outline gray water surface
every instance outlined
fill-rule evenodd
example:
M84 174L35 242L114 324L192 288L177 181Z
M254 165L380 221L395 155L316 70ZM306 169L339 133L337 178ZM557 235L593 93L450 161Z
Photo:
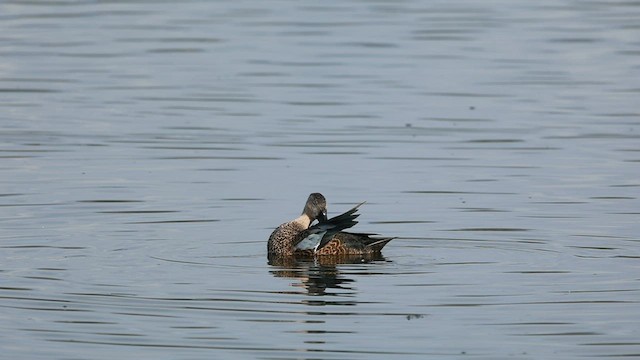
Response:
M194 1L5 1L0 4L0 351L8 359L391 359L535 359L640 358L640 39L640 2L558 1L464 1L216 2ZM318 191L327 197L331 216L365 200L356 230L396 236L380 257L366 261L292 261L268 264L265 245L272 228L299 215L309 193Z

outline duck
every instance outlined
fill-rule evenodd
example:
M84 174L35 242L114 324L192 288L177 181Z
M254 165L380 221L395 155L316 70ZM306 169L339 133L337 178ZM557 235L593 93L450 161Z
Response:
M379 254L384 246L395 237L381 237L368 233L354 233L342 231L352 227L359 222L354 220L361 214L355 213L364 202L339 215L329 219L327 217L327 203L325 197L319 193L311 193L306 202L302 214L298 217L277 227L271 234L268 240L267 248L269 257L280 256L295 256L312 257L318 255L364 255Z

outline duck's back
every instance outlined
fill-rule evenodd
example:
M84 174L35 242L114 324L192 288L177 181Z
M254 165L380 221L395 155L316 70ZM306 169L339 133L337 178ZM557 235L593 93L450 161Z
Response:
M371 237L372 234L360 233L338 232L329 243L317 251L317 254L322 255L350 255L379 253L385 245L395 238L389 237Z

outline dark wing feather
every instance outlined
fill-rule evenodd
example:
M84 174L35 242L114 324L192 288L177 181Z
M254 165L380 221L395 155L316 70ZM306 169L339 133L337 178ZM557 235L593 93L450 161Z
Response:
M330 223L336 224L335 228L339 230L336 231L332 231L330 235L329 232L323 236L320 242L317 246L316 250L321 248L331 241L334 235L339 232L343 230L351 227L358 223L354 220L360 215L355 213L362 204L366 202L362 202L344 213L334 217L321 224L316 224L319 225Z
M303 232L298 241L294 245L300 250L305 250L312 249L316 250L321 248L327 244L332 239L334 235L341 231L352 227L358 222L354 220L360 215L355 212L365 202L363 202L344 213L312 226Z

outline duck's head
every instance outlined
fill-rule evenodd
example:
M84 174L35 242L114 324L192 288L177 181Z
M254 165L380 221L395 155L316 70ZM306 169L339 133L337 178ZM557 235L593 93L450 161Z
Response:
M318 193L311 193L308 198L303 211L303 214L307 215L312 221L317 219L320 222L325 222L327 219L327 215L326 200L322 194Z

